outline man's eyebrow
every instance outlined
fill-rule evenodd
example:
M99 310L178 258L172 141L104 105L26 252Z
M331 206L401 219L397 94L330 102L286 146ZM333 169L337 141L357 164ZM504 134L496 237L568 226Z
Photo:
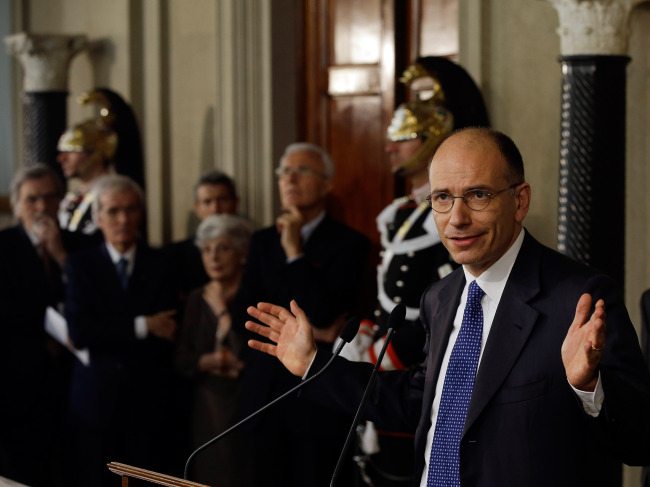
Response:
M482 185L473 185L464 189L458 194L463 194L472 191L494 191L494 188L490 185ZM453 194L447 189L432 189L430 194L440 193L444 193Z

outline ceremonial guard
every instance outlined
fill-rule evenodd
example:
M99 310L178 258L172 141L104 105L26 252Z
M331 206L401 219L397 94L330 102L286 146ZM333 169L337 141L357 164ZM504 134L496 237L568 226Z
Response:
M98 88L80 96L78 100L80 104L97 104L100 116L72 125L60 137L57 148L59 152L58 159L69 187L59 209L59 222L61 229L93 235L98 229L92 218L91 208L95 195L93 188L96 181L113 170L118 173L129 176L144 188L143 161L139 130L133 113L130 107L117 93L105 88Z

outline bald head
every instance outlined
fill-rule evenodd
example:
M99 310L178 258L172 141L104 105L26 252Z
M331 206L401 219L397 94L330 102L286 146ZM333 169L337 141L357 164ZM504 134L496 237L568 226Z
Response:
M499 131L486 127L468 127L453 132L443 140L434 153L433 160L435 160L435 155L442 146L449 143L458 143L478 150L482 147L489 148L495 148L501 155L506 163L506 171L505 175L506 181L510 184L520 183L525 181L525 176L523 159L519 150L513 140L505 134Z

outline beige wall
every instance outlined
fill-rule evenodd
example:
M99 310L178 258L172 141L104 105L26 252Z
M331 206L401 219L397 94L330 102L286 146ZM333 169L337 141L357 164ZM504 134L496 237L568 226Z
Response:
M557 59L559 52L559 40L555 33L557 17L551 5L538 0L500 0L489 2L461 2L461 19L467 19L467 24L461 28L460 62L468 67L483 90L493 126L510 135L520 148L526 165L526 176L533 189L533 199L526 226L542 243L556 247L557 203L558 173L559 166L560 68Z
M631 60L627 68L627 144L626 231L626 295L628 308L634 322L640 325L640 316L639 305L641 293L650 287L650 259L648 255L650 248L650 227L649 223L650 209L650 54L648 47L650 43L650 2L645 2L634 9L630 21L631 33L629 51Z

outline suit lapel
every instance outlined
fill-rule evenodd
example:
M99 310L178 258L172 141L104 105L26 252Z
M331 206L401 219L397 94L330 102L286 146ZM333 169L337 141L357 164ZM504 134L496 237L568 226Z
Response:
M540 292L539 261L539 244L527 233L523 244L509 277L498 307L478 370L468 411L464 431L468 430L500 387L516 361L534 326L539 313L527 303Z
M147 247L143 244L139 242L134 258L134 265L132 275L130 276L128 286L126 291L129 296L139 300L149 291L152 285L152 281L149 280L148 272L150 269L148 262L151 256Z

